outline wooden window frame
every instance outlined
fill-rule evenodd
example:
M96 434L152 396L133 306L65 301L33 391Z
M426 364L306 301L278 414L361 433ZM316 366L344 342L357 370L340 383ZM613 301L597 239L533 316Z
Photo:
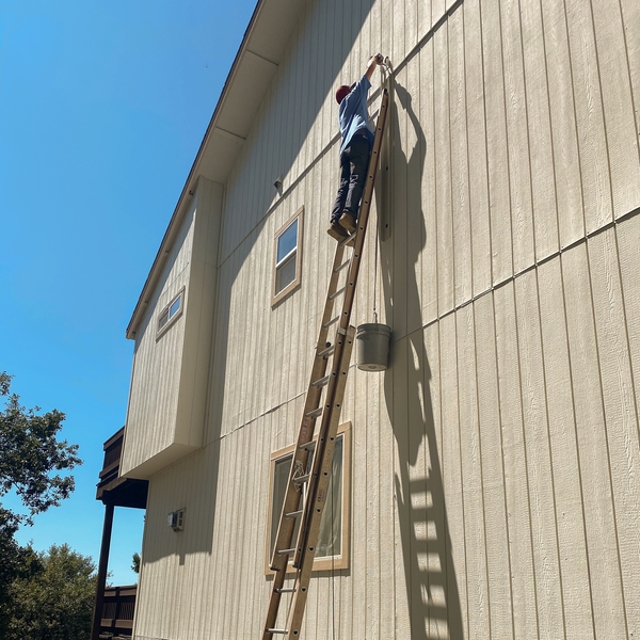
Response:
M340 546L341 552L340 556L334 556L315 558L312 569L313 572L348 569L350 561L350 533L351 511L351 467L352 423L348 421L338 427L337 436L341 436L343 441L342 488L342 508ZM269 568L272 518L275 462L293 454L296 445L292 445L276 451L271 454L269 473L270 475L267 520L267 530L265 546L265 564L264 568L266 577L275 573ZM287 574L295 573L291 558L287 565Z
M302 206L278 229L274 237L272 280L271 291L272 293L271 306L274 307L300 287L301 283L302 259L302 248L304 213L304 206ZM280 237L297 219L298 227L296 247L279 262L277 261L278 241ZM278 266L287 260L295 250L295 279L281 290L276 293L277 272Z
M176 322L183 314L185 305L185 299L186 287L183 286L177 294L167 303L157 315L156 326L157 328L161 319L165 312L168 313L172 305L179 299L181 299L180 308L174 315L169 317L164 325L157 329L156 340L160 339Z

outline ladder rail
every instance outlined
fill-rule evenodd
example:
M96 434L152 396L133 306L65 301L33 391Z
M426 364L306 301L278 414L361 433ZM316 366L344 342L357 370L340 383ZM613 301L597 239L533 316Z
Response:
M320 468L326 455L328 438L332 419L337 412L338 419L342 402L340 391L346 382L347 372L343 363L345 350L349 348L349 357L355 329L351 327L346 336L337 333L335 354L327 394L324 401L325 407L320 424L315 452L312 463L312 468L309 474L309 482L307 486L309 504L311 505L317 493L316 486L320 478ZM296 551L293 561L294 568L298 568L306 551L307 532L309 523L309 509L305 509L300 526L298 540L296 546Z
M336 291L340 275L336 269L342 262L344 251L344 245L339 243L336 248L332 270L316 348L312 370L307 391L302 421L296 446L293 453L291 466L274 546L270 564L271 569L278 571L285 569L288 559L282 560L277 553L277 549L290 547L295 527L295 523L292 519L283 517L287 513L297 510L299 498L299 493L294 485L294 473L301 465L304 470L307 466L309 451L303 447L313 439L315 427L316 418L313 414L319 406L322 395L322 388L315 385L316 381L325 375L328 359L321 353L326 350L326 344L329 328L324 325L331 319L335 304L332 295Z
M284 583L287 576L287 567L290 559L289 555L279 554L277 550L290 548L295 528L296 520L285 515L299 510L300 493L294 482L294 472L301 466L306 469L310 450L308 446L314 435L315 417L307 415L315 412L321 399L322 388L312 385L316 380L325 374L328 360L322 353L326 349L325 345L329 330L326 324L333 314L334 301L330 296L337 288L344 251L344 244L339 243L336 248L333 266L314 359L297 445L293 453L291 466L270 565L274 572L271 595L264 628L263 638L267 640L273 636L266 629L274 629L279 608Z
M299 637L316 548L323 509L326 501L335 444L355 333L355 329L350 323L361 258L363 249L388 108L388 90L384 89L359 217L351 259L342 261L347 240L337 244L328 287L297 443L294 450L270 566L274 573L271 596L262 636L263 640L270 640L274 634L283 634L289 640ZM275 627L282 593L292 593L286 629ZM284 589L291 549L295 549L293 565L296 570L293 589ZM307 471L312 440L315 434L316 419L321 416L320 424L310 472ZM333 360L323 401L322 397L324 385L317 383L325 376L329 357ZM327 344L330 326L337 322L335 345ZM344 290L338 291L338 284L341 273L347 268ZM293 548L292 540L298 516L300 521L298 538ZM336 299L343 294L341 313L335 316ZM309 474L306 483L295 483L295 477L304 474ZM304 484L306 496L300 509L301 489Z
M344 297L340 319L340 331L345 333L350 322L363 247L365 238L381 148L388 109L388 91L384 89L379 115L376 127L376 134L368 167L367 180L363 197L363 202L358 216L356 240L347 274L347 290ZM326 446L322 440L325 436L331 419L331 411L326 418L324 414L321 422L316 453L313 459L311 477L316 481L325 453L319 446ZM307 532L309 528L310 512L305 510L305 517L300 527L296 554L293 563L294 567L300 567L307 544ZM341 354L337 351L342 347L336 340L336 352L334 356L334 362L338 361L338 367L334 367L332 375L336 376L336 370L341 364ZM328 406L334 402L335 389L329 388L324 404ZM341 399L338 407L332 409L340 412ZM313 492L313 487L310 483L309 490Z
M299 638L300 630L307 598L310 579L317 549L317 543L322 517L327 499L328 486L330 481L336 439L340 418L340 406L334 406L327 429L323 455L317 455L313 461L322 459L318 467L318 475L315 483L313 495L309 497L307 515L307 529L305 533L301 565L298 569L295 581L296 589L291 602L287 627L287 639ZM351 326L346 337L344 347L341 354L340 373L336 383L335 398L335 403L341 405L345 391L348 371L355 335L355 327Z
M334 395L330 397L331 407L323 414L316 453L313 459L311 476L314 480L314 484L308 487L309 494L305 510L304 518L301 524L294 565L298 570L295 582L298 586L292 600L287 628L287 640L295 639L299 637L315 555L323 509L329 480L337 431L348 370L355 328L350 326L350 321L370 210L388 108L388 91L384 89L374 143L368 169L367 181L358 218L355 244L347 275L347 290L344 295L339 331L351 334L343 347L336 344L335 358L339 360L340 374L334 384ZM319 442L325 429L326 433L323 443Z

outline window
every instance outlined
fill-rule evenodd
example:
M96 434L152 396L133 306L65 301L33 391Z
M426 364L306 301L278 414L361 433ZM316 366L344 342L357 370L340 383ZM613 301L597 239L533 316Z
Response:
M175 322L179 318L183 311L183 305L185 288L183 288L161 311L158 317L157 326L157 339L163 335Z
M339 427L335 445L332 473L329 483L328 494L321 520L320 531L313 571L348 568L349 556L349 520L351 423L347 422ZM268 535L265 564L265 573L270 574L269 562L275 543L294 447L292 446L271 454L271 486L269 510ZM311 449L307 467L311 467L314 450ZM297 536L299 523L294 531L294 541ZM295 571L290 564L289 571Z
M275 236L272 299L272 306L276 304L299 287L301 280L301 244L304 207L302 207L279 229Z

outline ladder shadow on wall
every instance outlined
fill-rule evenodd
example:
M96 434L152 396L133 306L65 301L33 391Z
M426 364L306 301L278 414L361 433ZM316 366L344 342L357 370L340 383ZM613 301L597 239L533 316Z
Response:
M426 238L424 216L434 213L423 211L421 190L427 142L408 91L395 81L392 89L390 160L387 167L383 162L382 171L390 174L384 179L392 194L390 215L391 235L388 242L381 242L381 258L386 316L390 323L400 323L398 314L406 312L406 332L400 327L394 327L393 362L385 378L385 399L398 451L398 465L395 478L395 493L401 537L407 604L410 619L412 640L439 638L461 640L464 636L460 599L453 561L431 391L431 371L425 342L416 269ZM400 126L400 115L414 130L417 141L412 149L404 149ZM420 242L407 241L420 233ZM398 229L407 229L406 235L399 236Z

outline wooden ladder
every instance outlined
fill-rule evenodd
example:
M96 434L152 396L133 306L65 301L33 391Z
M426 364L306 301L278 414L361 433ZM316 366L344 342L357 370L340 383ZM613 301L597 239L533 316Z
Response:
M350 322L359 270L388 108L388 91L384 88L355 237L355 244L346 239L337 244L298 439L294 450L270 568L275 572L266 620L262 634L262 640L270 640L275 635L285 636L288 640L300 638L301 628L323 512L330 478L336 437L355 333L355 329ZM286 628L275 627L282 594L291 593ZM292 587L284 587L289 561L292 557L295 574ZM296 522L300 523L297 539L293 540ZM316 422L319 417L320 421L317 437L314 441ZM353 244L351 255L345 258L349 244ZM338 314L339 300L342 296L342 306ZM315 448L309 469L309 457Z

